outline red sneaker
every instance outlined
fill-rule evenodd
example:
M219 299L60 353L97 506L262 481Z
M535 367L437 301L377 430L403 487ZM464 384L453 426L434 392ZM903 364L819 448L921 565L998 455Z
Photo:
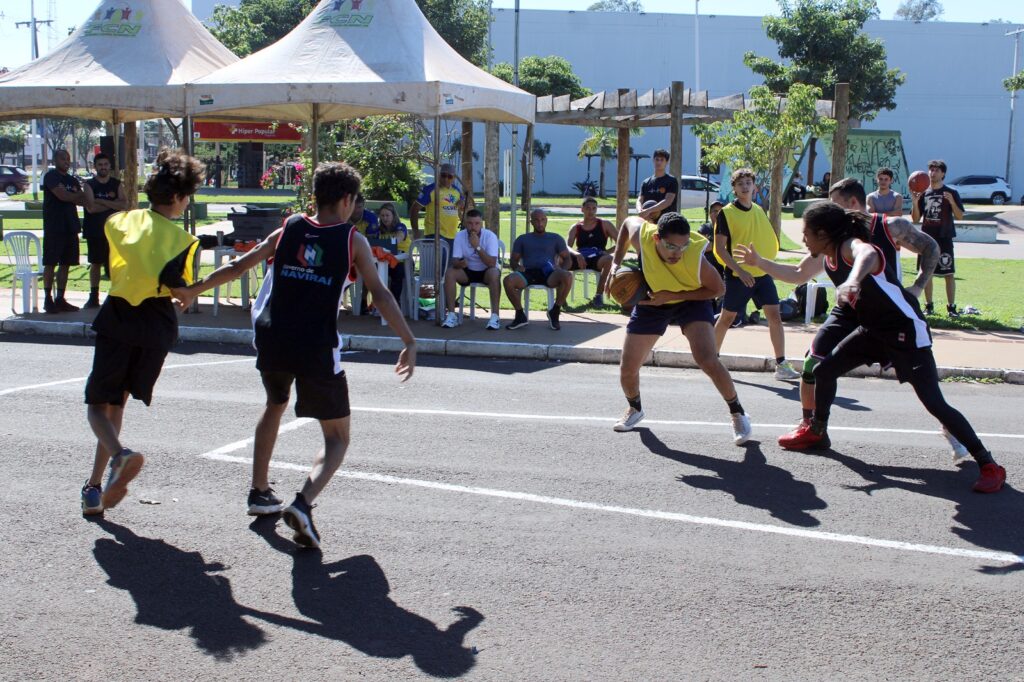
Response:
M785 449L794 450L804 450L829 448L831 445L825 424L803 419L793 431L778 438L778 444Z
M980 475L973 487L973 491L981 493L996 493L1002 488L1006 478L1006 473L1004 468L994 463L990 463L982 466Z

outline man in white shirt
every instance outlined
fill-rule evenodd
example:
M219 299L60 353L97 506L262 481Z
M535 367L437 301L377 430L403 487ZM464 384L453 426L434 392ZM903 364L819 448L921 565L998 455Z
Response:
M449 309L441 327L453 328L462 324L459 316L455 311L456 285L486 284L490 293L490 317L485 329L496 330L500 328L498 309L500 302L500 281L499 240L495 233L483 227L483 214L474 208L465 213L463 220L464 230L457 233L455 237L451 261L444 280L445 296Z

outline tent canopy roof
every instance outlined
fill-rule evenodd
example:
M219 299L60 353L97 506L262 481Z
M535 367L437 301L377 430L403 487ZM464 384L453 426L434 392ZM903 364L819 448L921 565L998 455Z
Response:
M180 0L104 0L73 34L50 53L0 77L0 118L28 118L36 116L57 116L109 120L116 109L122 121L185 115L185 84L224 66L237 62L238 58L214 38Z
M413 0L323 0L295 29L278 42L230 66L202 78L189 87L188 104L191 115L204 118L265 119L311 121L314 103L319 106L320 121L333 121L378 114L408 113L425 117L442 117L508 122L534 122L535 98L466 61L437 34Z

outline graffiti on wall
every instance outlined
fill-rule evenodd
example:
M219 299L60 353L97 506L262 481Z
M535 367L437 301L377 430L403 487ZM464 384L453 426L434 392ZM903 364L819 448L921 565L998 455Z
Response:
M876 189L875 176L878 168L887 167L894 171L893 189L907 194L906 180L911 172L908 167L899 131L852 129L848 135L848 148L845 173L841 176L833 172L833 179L837 180L841 177L852 177L858 179L864 186L868 193ZM822 140L825 151L826 158L831 158L832 150L831 140Z

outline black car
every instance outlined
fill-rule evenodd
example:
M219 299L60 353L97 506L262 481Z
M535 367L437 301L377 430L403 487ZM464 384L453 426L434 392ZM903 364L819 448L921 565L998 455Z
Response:
M29 177L25 170L15 166L4 165L0 165L0 188L9 196L28 191L30 183Z

